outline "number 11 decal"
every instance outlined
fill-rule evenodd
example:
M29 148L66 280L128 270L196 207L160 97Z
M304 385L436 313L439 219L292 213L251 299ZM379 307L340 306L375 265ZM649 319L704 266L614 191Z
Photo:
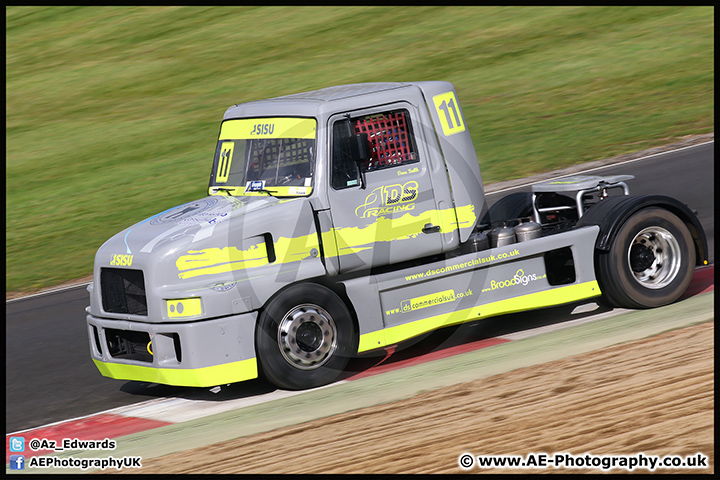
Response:
M441 124L444 135L448 136L465 131L465 126L459 108L457 100L453 91L449 91L432 97Z
M227 141L222 143L220 148L221 150L216 175L216 183L226 183L229 177L230 169L234 147L234 142L229 142Z

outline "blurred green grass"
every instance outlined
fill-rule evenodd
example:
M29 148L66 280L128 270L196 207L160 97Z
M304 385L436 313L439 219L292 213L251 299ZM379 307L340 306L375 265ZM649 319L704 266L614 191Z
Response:
M155 213L204 195L223 110L232 104L347 83L386 81L448 80L455 84L480 160L484 182L490 183L642 149L684 136L714 131L714 7L29 7L6 6L6 291L32 290L91 274L95 250L114 233Z

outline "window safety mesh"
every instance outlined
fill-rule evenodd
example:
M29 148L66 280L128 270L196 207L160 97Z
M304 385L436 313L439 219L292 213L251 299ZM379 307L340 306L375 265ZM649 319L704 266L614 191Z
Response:
M374 115L357 120L355 124L355 133L367 133L371 148L372 157L368 165L368 171L409 163L417 161L417 155L414 150L410 137L406 115L405 111L398 111L385 114Z

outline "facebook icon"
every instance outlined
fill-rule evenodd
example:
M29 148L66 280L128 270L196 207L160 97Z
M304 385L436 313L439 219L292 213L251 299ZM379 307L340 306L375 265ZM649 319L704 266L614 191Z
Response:
M11 471L12 470L24 470L24 462L25 458L24 455L10 455L10 462L9 462Z

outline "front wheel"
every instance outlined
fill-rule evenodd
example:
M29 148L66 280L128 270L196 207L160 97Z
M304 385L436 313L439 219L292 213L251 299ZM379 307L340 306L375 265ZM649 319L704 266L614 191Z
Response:
M621 227L608 252L598 253L597 260L598 279L607 302L614 306L629 308L645 308L661 306L674 302L684 293L692 279L694 268L695 249L689 229L677 216L662 208L653 207L641 210L631 216Z
M353 352L355 345L353 320L345 304L334 292L320 285L308 283L293 285L270 301L260 316L256 336L256 347L261 370L272 383L281 388L294 390L312 388L332 382L340 375Z

